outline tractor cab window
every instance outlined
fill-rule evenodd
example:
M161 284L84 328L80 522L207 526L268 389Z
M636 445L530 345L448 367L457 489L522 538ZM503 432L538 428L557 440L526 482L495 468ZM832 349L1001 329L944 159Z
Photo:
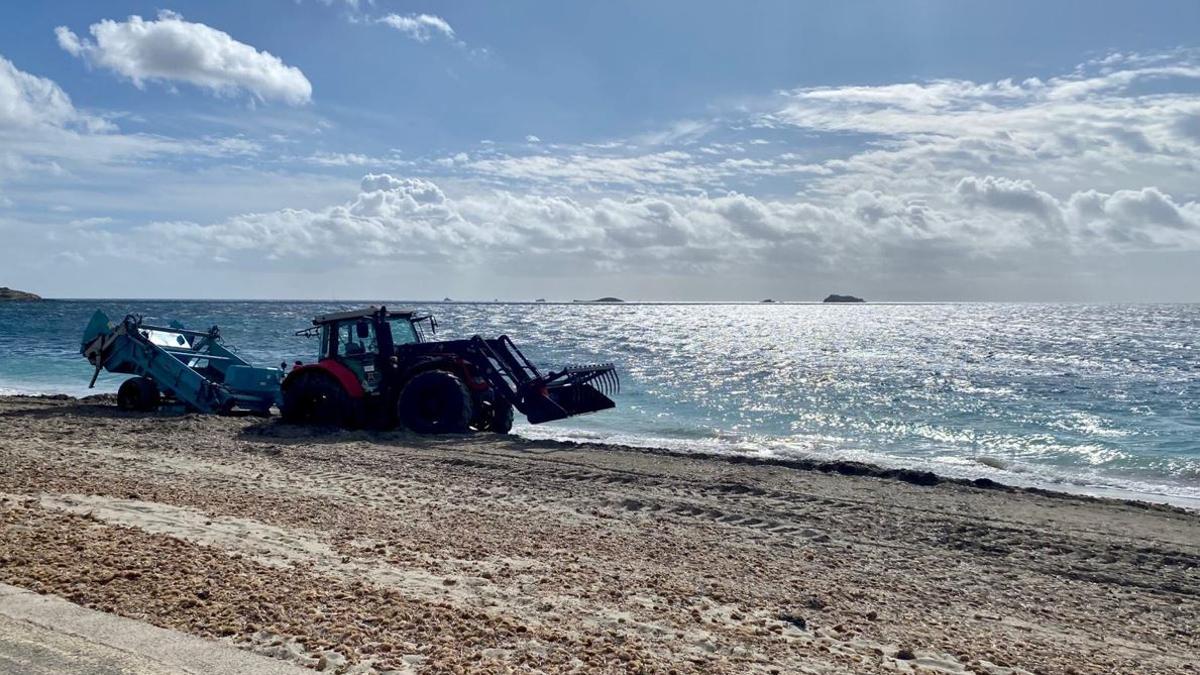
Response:
M373 354L378 352L378 344L373 324L366 319L355 322L348 321L339 325L337 337L337 351L340 356L352 356L366 354Z
M392 335L393 345L398 346L416 343L420 341L415 327L409 319L397 317L389 319L389 323Z

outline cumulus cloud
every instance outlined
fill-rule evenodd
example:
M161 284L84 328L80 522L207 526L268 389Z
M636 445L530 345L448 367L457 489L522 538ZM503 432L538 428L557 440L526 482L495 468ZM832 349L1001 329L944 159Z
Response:
M384 24L419 42L427 42L434 37L439 36L454 41L456 37L453 29L447 21L439 16L427 14L413 14L401 15L393 13L376 19L376 22Z
M1200 242L1200 204L1193 202L1179 204L1156 188L1151 187L1138 190L1122 190L1109 194L1091 190L1074 194L1062 207L1065 216L1080 229L1082 235L1113 243L1123 248L1138 249L1166 248L1180 250L1194 249Z
M986 176L964 178L933 203L863 190L818 204L803 200L767 200L740 193L680 195L654 194L623 198L600 197L587 200L507 191L472 192L452 198L433 180L387 174L367 174L353 200L318 210L291 209L244 215L214 224L156 223L139 232L144 245L187 257L220 258L259 269L266 250L271 264L283 268L347 260L384 261L401 257L479 265L501 265L510 259L576 261L578 273L593 268L636 271L647 266L672 271L717 271L801 264L831 269L866 271L898 251L932 250L969 270L972 262L1053 250L1069 254L1170 248L1200 250L1200 204L1180 204L1153 188L1112 193L1080 192L1060 202L1029 183ZM968 202L969 218L957 205Z
M81 38L65 26L58 26L55 31L60 48L96 67L105 68L129 79L139 88L147 82L185 82L225 96L244 91L260 101L273 100L295 105L310 102L312 93L311 83L298 68L284 64L280 58L236 40L226 33L201 23L189 22L176 13L163 10L154 21L135 15L122 22L106 20L91 25L89 29L92 39Z
M982 178L968 176L959 181L955 188L955 193L968 205L985 207L1005 211L1028 214L1040 218L1052 218L1058 216L1058 206L1056 201L1048 194L1035 188L1032 182L1025 180L1014 180L989 176Z
M990 226L1019 230L1011 225L1011 214L1028 216L1046 232L1052 232L1059 241L1085 250L1100 246L1117 251L1174 249L1194 250L1200 247L1200 205L1195 202L1178 203L1170 196L1153 187L1107 193L1091 190L1076 192L1061 201L1037 188L1030 181L1014 181L990 176L963 178L955 187L955 196L974 208L972 215ZM977 209L993 212L991 219ZM1037 242L1030 237L1027 244L1033 245ZM1026 227L1025 234L1029 236L1031 229Z
M729 259L746 246L758 246L744 232L780 239L812 231L809 224L796 221L784 206L767 204L737 193L717 198L648 197L624 199L605 198L586 203L575 199L498 191L451 198L436 183L423 179L370 173L363 178L360 192L352 201L317 211L287 209L275 212L245 215L218 224L158 223L146 228L142 235L184 254L254 260L266 249L280 266L316 257L378 258L419 255L431 260L494 260L533 254L578 255L594 263L620 264L652 258L683 266L702 260Z

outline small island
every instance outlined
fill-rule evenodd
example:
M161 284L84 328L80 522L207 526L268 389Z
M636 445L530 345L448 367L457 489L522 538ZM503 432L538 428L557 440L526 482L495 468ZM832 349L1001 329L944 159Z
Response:
M865 300L856 296L848 295L831 294L822 301L825 303L863 303Z
M12 300L13 301L38 301L43 299L35 294L5 287L0 287L0 301Z
M768 298L760 301L760 303L773 303L777 302L774 299Z
M574 300L575 303L621 303L626 302L619 298L610 296L604 297L592 300Z

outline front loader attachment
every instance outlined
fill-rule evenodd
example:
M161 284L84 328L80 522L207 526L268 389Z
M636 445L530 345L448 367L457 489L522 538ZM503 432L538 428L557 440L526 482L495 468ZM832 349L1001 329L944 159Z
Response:
M619 379L613 364L601 364L570 366L543 375L517 348L506 335L489 341L477 336L470 342L486 359L492 370L487 375L494 389L506 398L533 424L541 423L612 408L616 405L609 396L619 391Z
M609 363L581 366L570 366L558 372L551 372L546 378L544 393L532 398L527 416L532 424L613 408L615 404L608 396L619 391L619 381L614 366ZM538 399L543 399L554 405L546 405Z
M519 401L514 403L519 410L526 415L530 423L535 424L562 419L573 416L614 408L616 403L608 396L619 391L619 382L614 366L610 364L575 366L534 379L520 389Z

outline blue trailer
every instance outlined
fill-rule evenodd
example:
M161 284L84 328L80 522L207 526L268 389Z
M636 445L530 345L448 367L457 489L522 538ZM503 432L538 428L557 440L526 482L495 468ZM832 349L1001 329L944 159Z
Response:
M93 386L102 368L108 372L135 375L123 383L118 392L118 406L128 410L153 410L165 405L198 412L227 414L239 411L267 415L272 407L281 405L282 369L253 367L224 345L218 328L214 326L207 331L188 330L174 322L168 327L153 326L145 323L140 315L128 314L120 323L114 323L101 311L96 311L84 332L80 351L95 368L89 388Z

